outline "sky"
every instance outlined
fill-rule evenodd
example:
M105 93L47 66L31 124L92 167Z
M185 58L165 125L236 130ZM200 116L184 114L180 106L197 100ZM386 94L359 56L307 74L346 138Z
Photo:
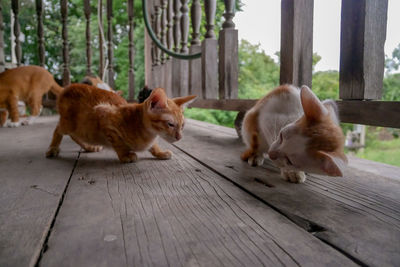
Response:
M253 44L260 44L262 49L268 54L272 56L275 52L280 50L280 10L281 0L241 0L244 4L243 8L243 12L237 12L234 21L239 32L239 39L244 39ZM340 34L340 24L341 0L314 0L314 9L313 50L322 57L321 61L316 66L316 71L334 70L338 70L339 66ZM385 46L385 54L391 56L393 50L400 42L400 17L398 13L400 9L400 0L389 0L388 14L387 35Z

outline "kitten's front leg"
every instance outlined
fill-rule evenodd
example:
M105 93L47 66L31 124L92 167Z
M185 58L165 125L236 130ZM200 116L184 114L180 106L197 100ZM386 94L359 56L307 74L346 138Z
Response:
M126 145L120 137L115 134L111 133L106 134L107 138L107 139L111 144L117 155L121 163L130 163L134 162L138 160L137 154L135 152L131 151L130 147Z
M162 151L160 147L156 144L154 144L149 150L150 153L154 156L159 159L170 159L172 155L172 152L168 150Z
M241 158L243 161L247 161L249 165L254 166L260 166L262 165L264 161L264 157L262 155L258 155L257 151L254 151L254 149L250 148L244 152L242 153Z
M290 171L281 169L281 175L283 179L289 182L296 183L304 183L306 179L305 173L302 171Z

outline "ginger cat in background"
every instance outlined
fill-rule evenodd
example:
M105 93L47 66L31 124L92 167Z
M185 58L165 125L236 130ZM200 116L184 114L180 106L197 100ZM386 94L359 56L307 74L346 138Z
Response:
M115 91L106 83L101 80L98 76L94 76L88 75L84 77L80 83L94 86L98 88L113 92L114 92L119 95L123 95L123 91L119 90Z
M22 124L31 124L41 111L42 99L43 95L50 90L56 95L59 95L63 89L55 81L53 77L48 71L41 67L37 66L21 66L21 67L10 69L0 73L0 108L6 108L6 111L3 110L0 115L1 127L5 123L7 116L7 112L9 113L11 120L10 127L16 127L20 126L19 118L18 103L19 100L25 102L30 109L31 116Z
M122 163L136 162L137 156L135 152L149 150L157 159L170 159L172 154L169 150L162 151L155 142L158 135L171 143L181 139L184 122L183 106L193 100L197 96L190 96L168 99L163 88L156 88L143 104L128 104L126 100L114 93L84 84L72 84L61 93L58 100L58 109L60 116L59 123L54 131L53 138L45 157L56 157L59 153L59 148L63 135L67 134L86 151L91 152L100 151L103 146L110 146L114 149Z
M269 157L281 170L281 175L285 180L298 183L305 181L305 172L334 176L343 176L343 169L347 163L347 159L343 151L344 141L344 136L339 125L337 107L334 101L328 100L321 102L307 86L303 86L300 90L292 85L283 85L276 88L257 102L255 106L246 113L243 123L242 130L243 139L248 149L242 153L241 158L253 166L263 164L264 154L268 153Z

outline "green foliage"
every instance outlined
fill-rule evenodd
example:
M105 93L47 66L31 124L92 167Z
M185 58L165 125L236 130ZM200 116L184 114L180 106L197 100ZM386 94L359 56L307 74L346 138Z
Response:
M279 84L279 67L277 63L260 48L260 44L254 45L245 40L241 40L239 47L239 87L238 92L239 98L246 99L255 99L260 98Z
M237 113L238 112L230 111L223 111L217 110L207 109L189 108L191 109L186 109L184 113L185 117L187 117L198 120L212 123L229 127L234 127L234 121L236 117Z
M366 148L362 151L357 152L356 155L358 157L367 159L388 164L400 167L400 140L399 138L391 140L385 141L381 141L376 138L367 139Z
M383 82L383 100L390 101L400 101L400 73L396 73L394 74L387 74Z
M312 85L312 89L315 94L322 100L327 99L338 99L339 93L339 72L337 71L321 71L313 74Z

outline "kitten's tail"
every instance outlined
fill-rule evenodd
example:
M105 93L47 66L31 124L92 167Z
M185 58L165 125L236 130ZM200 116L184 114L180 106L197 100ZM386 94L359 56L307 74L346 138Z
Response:
M54 81L53 85L50 87L50 91L53 93L58 97L60 94L64 89L64 88L60 86Z

